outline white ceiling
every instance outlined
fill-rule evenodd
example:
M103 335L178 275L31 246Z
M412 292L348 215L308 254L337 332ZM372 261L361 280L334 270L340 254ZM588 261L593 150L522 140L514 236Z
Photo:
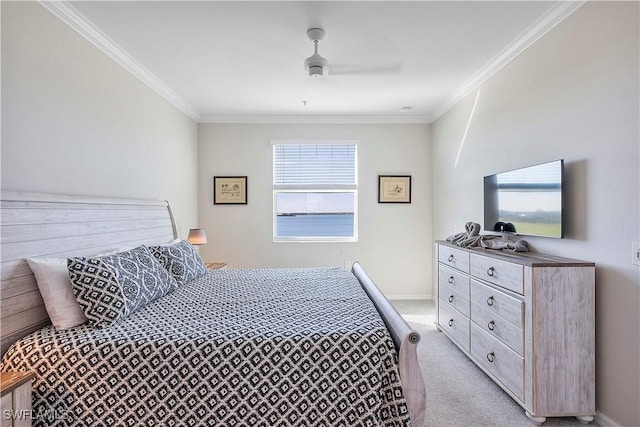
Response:
M406 122L430 122L578 7L582 3L546 1L373 1L260 1L256 2L238 1L82 1L78 2L47 2L43 4L196 120L201 122L330 121L371 120ZM311 79L303 68L304 60L314 52L305 32L311 27L322 27L327 33L320 43L319 53L329 61L330 73L321 79ZM401 64L399 73L331 75L332 63L367 69Z

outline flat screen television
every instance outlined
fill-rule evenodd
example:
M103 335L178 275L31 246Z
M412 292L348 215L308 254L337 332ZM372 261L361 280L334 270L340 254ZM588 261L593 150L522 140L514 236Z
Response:
M564 160L560 160L491 175L484 177L484 227L485 231L511 232L516 234L545 237L563 238L563 178Z

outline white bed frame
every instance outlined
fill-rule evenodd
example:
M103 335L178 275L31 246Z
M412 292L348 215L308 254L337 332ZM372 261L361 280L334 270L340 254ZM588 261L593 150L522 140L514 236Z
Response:
M97 253L124 247L133 247L143 244L162 244L178 236L169 204L165 201L103 198L33 193L2 192L0 210L1 217L0 234L1 245L0 264L0 302L1 306L0 323L0 347L2 354L18 339L50 323L46 310L35 279L25 259L31 257L64 257Z
M178 237L171 207L167 201L91 197L36 193L2 192L0 210L1 218L0 227L0 301L1 305L0 324L0 349L2 355L18 339L50 323L46 310L35 279L25 259L32 257L64 257L97 253L124 247L133 247L143 244L151 245L164 243ZM420 426L424 424L425 404L425 392L424 383L417 360L417 343L420 337L402 318L367 275L358 263L354 263L352 271L374 303L390 331L399 355L399 366L401 379L413 425Z
M399 368L402 386L413 426L424 426L426 410L426 393L424 381L418 361L417 352L417 346L420 340L420 335L414 331L391 304L362 268L359 263L355 262L352 267L352 271L376 307L387 327L391 335L399 357Z

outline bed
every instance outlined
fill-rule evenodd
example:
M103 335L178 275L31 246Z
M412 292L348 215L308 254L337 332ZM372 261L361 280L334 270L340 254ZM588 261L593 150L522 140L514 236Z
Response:
M33 389L33 425L344 425L398 426L424 424L425 405L424 383L417 362L416 347L419 337L396 312L357 262L350 272L335 268L213 270L180 285L121 319L102 327L85 324L62 330L53 328L35 279L25 259L45 256L74 257L127 247L157 247L177 238L175 224L168 202L2 192L2 370L28 370L36 373Z

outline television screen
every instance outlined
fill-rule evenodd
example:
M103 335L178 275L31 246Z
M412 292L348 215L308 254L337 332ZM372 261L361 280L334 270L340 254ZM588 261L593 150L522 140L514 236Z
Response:
M518 234L544 237L563 238L563 160L555 161L492 175L484 177L484 231L504 231Z

